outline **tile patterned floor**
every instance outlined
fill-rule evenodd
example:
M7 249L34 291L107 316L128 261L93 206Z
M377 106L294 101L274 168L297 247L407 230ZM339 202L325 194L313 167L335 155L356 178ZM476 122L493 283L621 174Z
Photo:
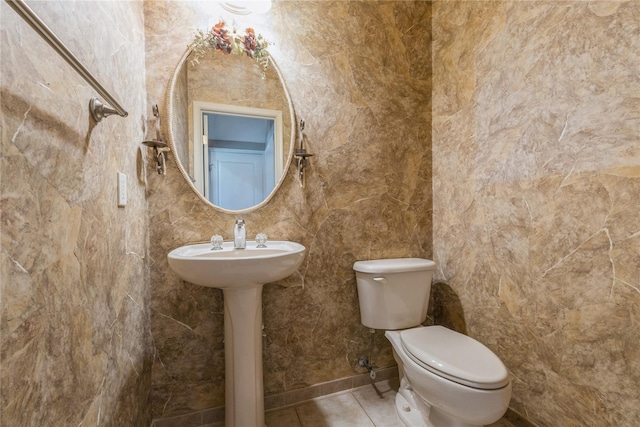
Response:
M399 421L395 412L395 397L398 386L398 379L384 381L347 391L326 396L292 406L268 411L264 414L267 427L404 427ZM516 427L507 420L502 419L489 427ZM223 427L223 423L216 423L202 427Z

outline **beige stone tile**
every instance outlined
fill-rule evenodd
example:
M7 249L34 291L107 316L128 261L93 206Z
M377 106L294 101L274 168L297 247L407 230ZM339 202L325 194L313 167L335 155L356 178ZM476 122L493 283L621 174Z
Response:
M154 421L155 427L197 427L202 425L202 416L200 412L195 412L197 413L193 413L172 417L168 418L160 419Z
M353 391L353 395L374 423L376 427L401 427L402 425L396 414L395 403L395 398L399 384L397 379L393 380L383 381L370 385L361 387Z
M489 425L486 427L514 427L512 426L514 425L504 418L502 418L496 422Z
M284 393L284 401L286 405L290 405L309 400L319 397L320 387L314 386L296 390L289 391Z
M265 412L265 423L267 427L300 427L301 425L300 421L296 412L296 408L291 407Z
M220 407L212 408L202 411L202 424L211 424L225 421L224 420L224 414L225 414L223 405Z
M322 396L340 392L353 388L353 379L354 378L351 377L329 382L319 385L320 391L319 389L320 396Z
M276 394L278 395L265 396L264 403L265 411L267 411L285 406L285 403L284 394Z
M302 427L374 427L374 425L353 395L350 393L344 393L313 401L297 406L296 411L301 421Z
M514 427L535 427L537 426L516 412L509 408L503 417L499 422L505 422L505 426L509 427L513 426Z

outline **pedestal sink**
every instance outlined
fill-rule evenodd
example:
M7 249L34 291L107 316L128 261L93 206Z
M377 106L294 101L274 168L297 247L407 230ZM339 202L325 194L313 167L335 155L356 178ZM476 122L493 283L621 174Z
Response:
M222 289L224 297L225 373L225 427L264 427L264 401L262 355L262 289L264 284L282 279L294 273L303 261L305 247L297 243L285 241L269 241L265 248L258 248L255 241L248 241L246 249L234 249L232 241L223 243L221 250L212 250L210 244L196 244L179 247L168 254L168 261L172 270L185 281L202 286Z

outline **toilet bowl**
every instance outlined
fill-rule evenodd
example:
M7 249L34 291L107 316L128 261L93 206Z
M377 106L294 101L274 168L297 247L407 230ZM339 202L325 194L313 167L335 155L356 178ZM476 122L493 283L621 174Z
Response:
M500 419L507 409L511 394L511 382L507 369L498 357L487 347L467 336L440 326L420 326L426 317L432 274L436 264L432 261L416 258L359 261L354 264L356 275L362 323L369 328L386 330L385 335L392 345L399 370L401 382L396 398L396 408L399 418L408 427L472 427L490 424Z
M411 328L403 331L388 331L384 334L392 344L396 361L402 368L402 384L396 399L396 405L399 417L407 426L480 426L493 423L502 417L508 407L511 394L511 385L508 373L501 361L487 348L478 342L466 336L440 326ZM409 413L416 410L420 411L419 417L425 420L423 424L416 423L414 414Z

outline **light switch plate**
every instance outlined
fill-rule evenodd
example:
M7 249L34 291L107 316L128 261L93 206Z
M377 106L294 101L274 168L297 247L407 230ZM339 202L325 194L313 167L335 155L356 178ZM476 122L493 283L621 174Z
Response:
M127 202L127 175L118 171L118 207L122 207L126 206Z

